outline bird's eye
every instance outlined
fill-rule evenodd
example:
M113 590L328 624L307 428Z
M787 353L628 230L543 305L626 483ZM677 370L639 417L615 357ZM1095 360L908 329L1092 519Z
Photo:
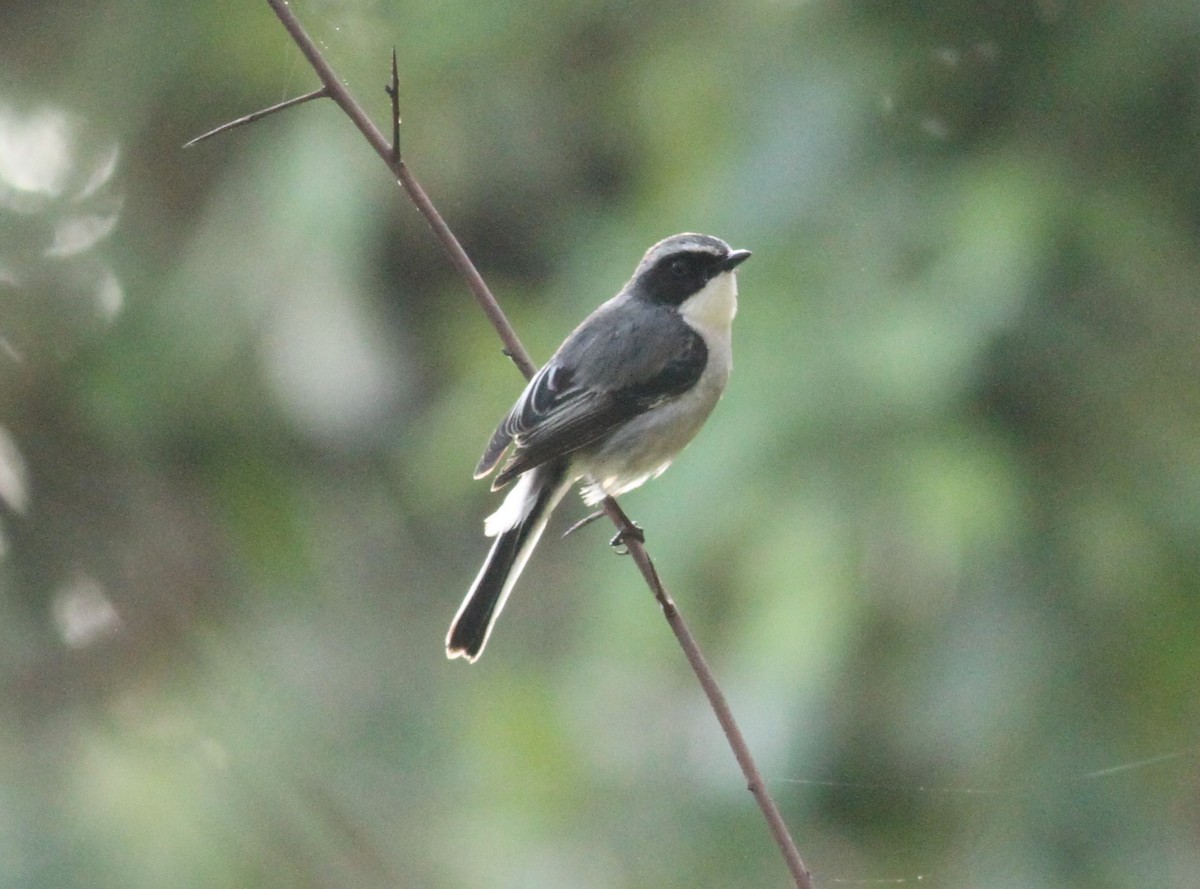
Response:
M672 275L677 278L685 277L688 273L688 264L682 259L675 259L670 264L669 268Z

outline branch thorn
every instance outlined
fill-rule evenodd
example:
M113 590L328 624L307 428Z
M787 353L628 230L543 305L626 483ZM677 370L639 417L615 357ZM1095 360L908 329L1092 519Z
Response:
M324 86L307 94L292 98L228 122L217 127L185 143L184 148L188 148L208 139L232 129L254 122L272 114L315 99L324 98L329 96L328 88Z
M393 164L397 164L401 161L400 138L400 125L401 121L399 107L398 76L397 51L393 45L391 59L391 78L389 84L385 87L385 91L391 99L392 105L392 135L391 160Z
M603 510L597 510L578 521L573 524L564 531L560 539L564 539L573 533L583 528L606 515Z

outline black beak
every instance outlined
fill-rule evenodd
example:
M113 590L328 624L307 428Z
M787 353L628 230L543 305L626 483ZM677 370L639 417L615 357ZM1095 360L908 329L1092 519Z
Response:
M752 255L750 250L732 250L722 263L722 271L731 271Z

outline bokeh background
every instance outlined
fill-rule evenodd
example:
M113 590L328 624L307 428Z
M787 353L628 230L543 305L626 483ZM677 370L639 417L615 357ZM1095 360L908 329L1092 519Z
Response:
M663 479L623 499L719 676L819 886L1194 888L1200 870L1200 8L1182 0L939 2L293 2L294 9L381 123L390 47L398 47L406 155L540 361L585 313L620 287L649 243L680 230L708 231L756 253L742 271L732 384L705 431ZM17 889L188 887L759 887L788 885L784 868L686 664L631 563L610 553L602 525L540 547L478 665L445 660L443 634L486 549L480 524L497 501L469 470L522 382L437 244L364 141L330 103L308 105L185 151L182 143L221 122L315 87L316 81L262 1L176 4L112 0L0 6L0 885ZM551 532L584 514L567 500Z

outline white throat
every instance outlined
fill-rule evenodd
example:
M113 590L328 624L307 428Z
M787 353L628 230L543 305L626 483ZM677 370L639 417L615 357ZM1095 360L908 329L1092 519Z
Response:
M737 291L736 276L732 270L716 275L699 291L682 302L678 311L683 319L706 339L729 337L731 325L737 311Z

